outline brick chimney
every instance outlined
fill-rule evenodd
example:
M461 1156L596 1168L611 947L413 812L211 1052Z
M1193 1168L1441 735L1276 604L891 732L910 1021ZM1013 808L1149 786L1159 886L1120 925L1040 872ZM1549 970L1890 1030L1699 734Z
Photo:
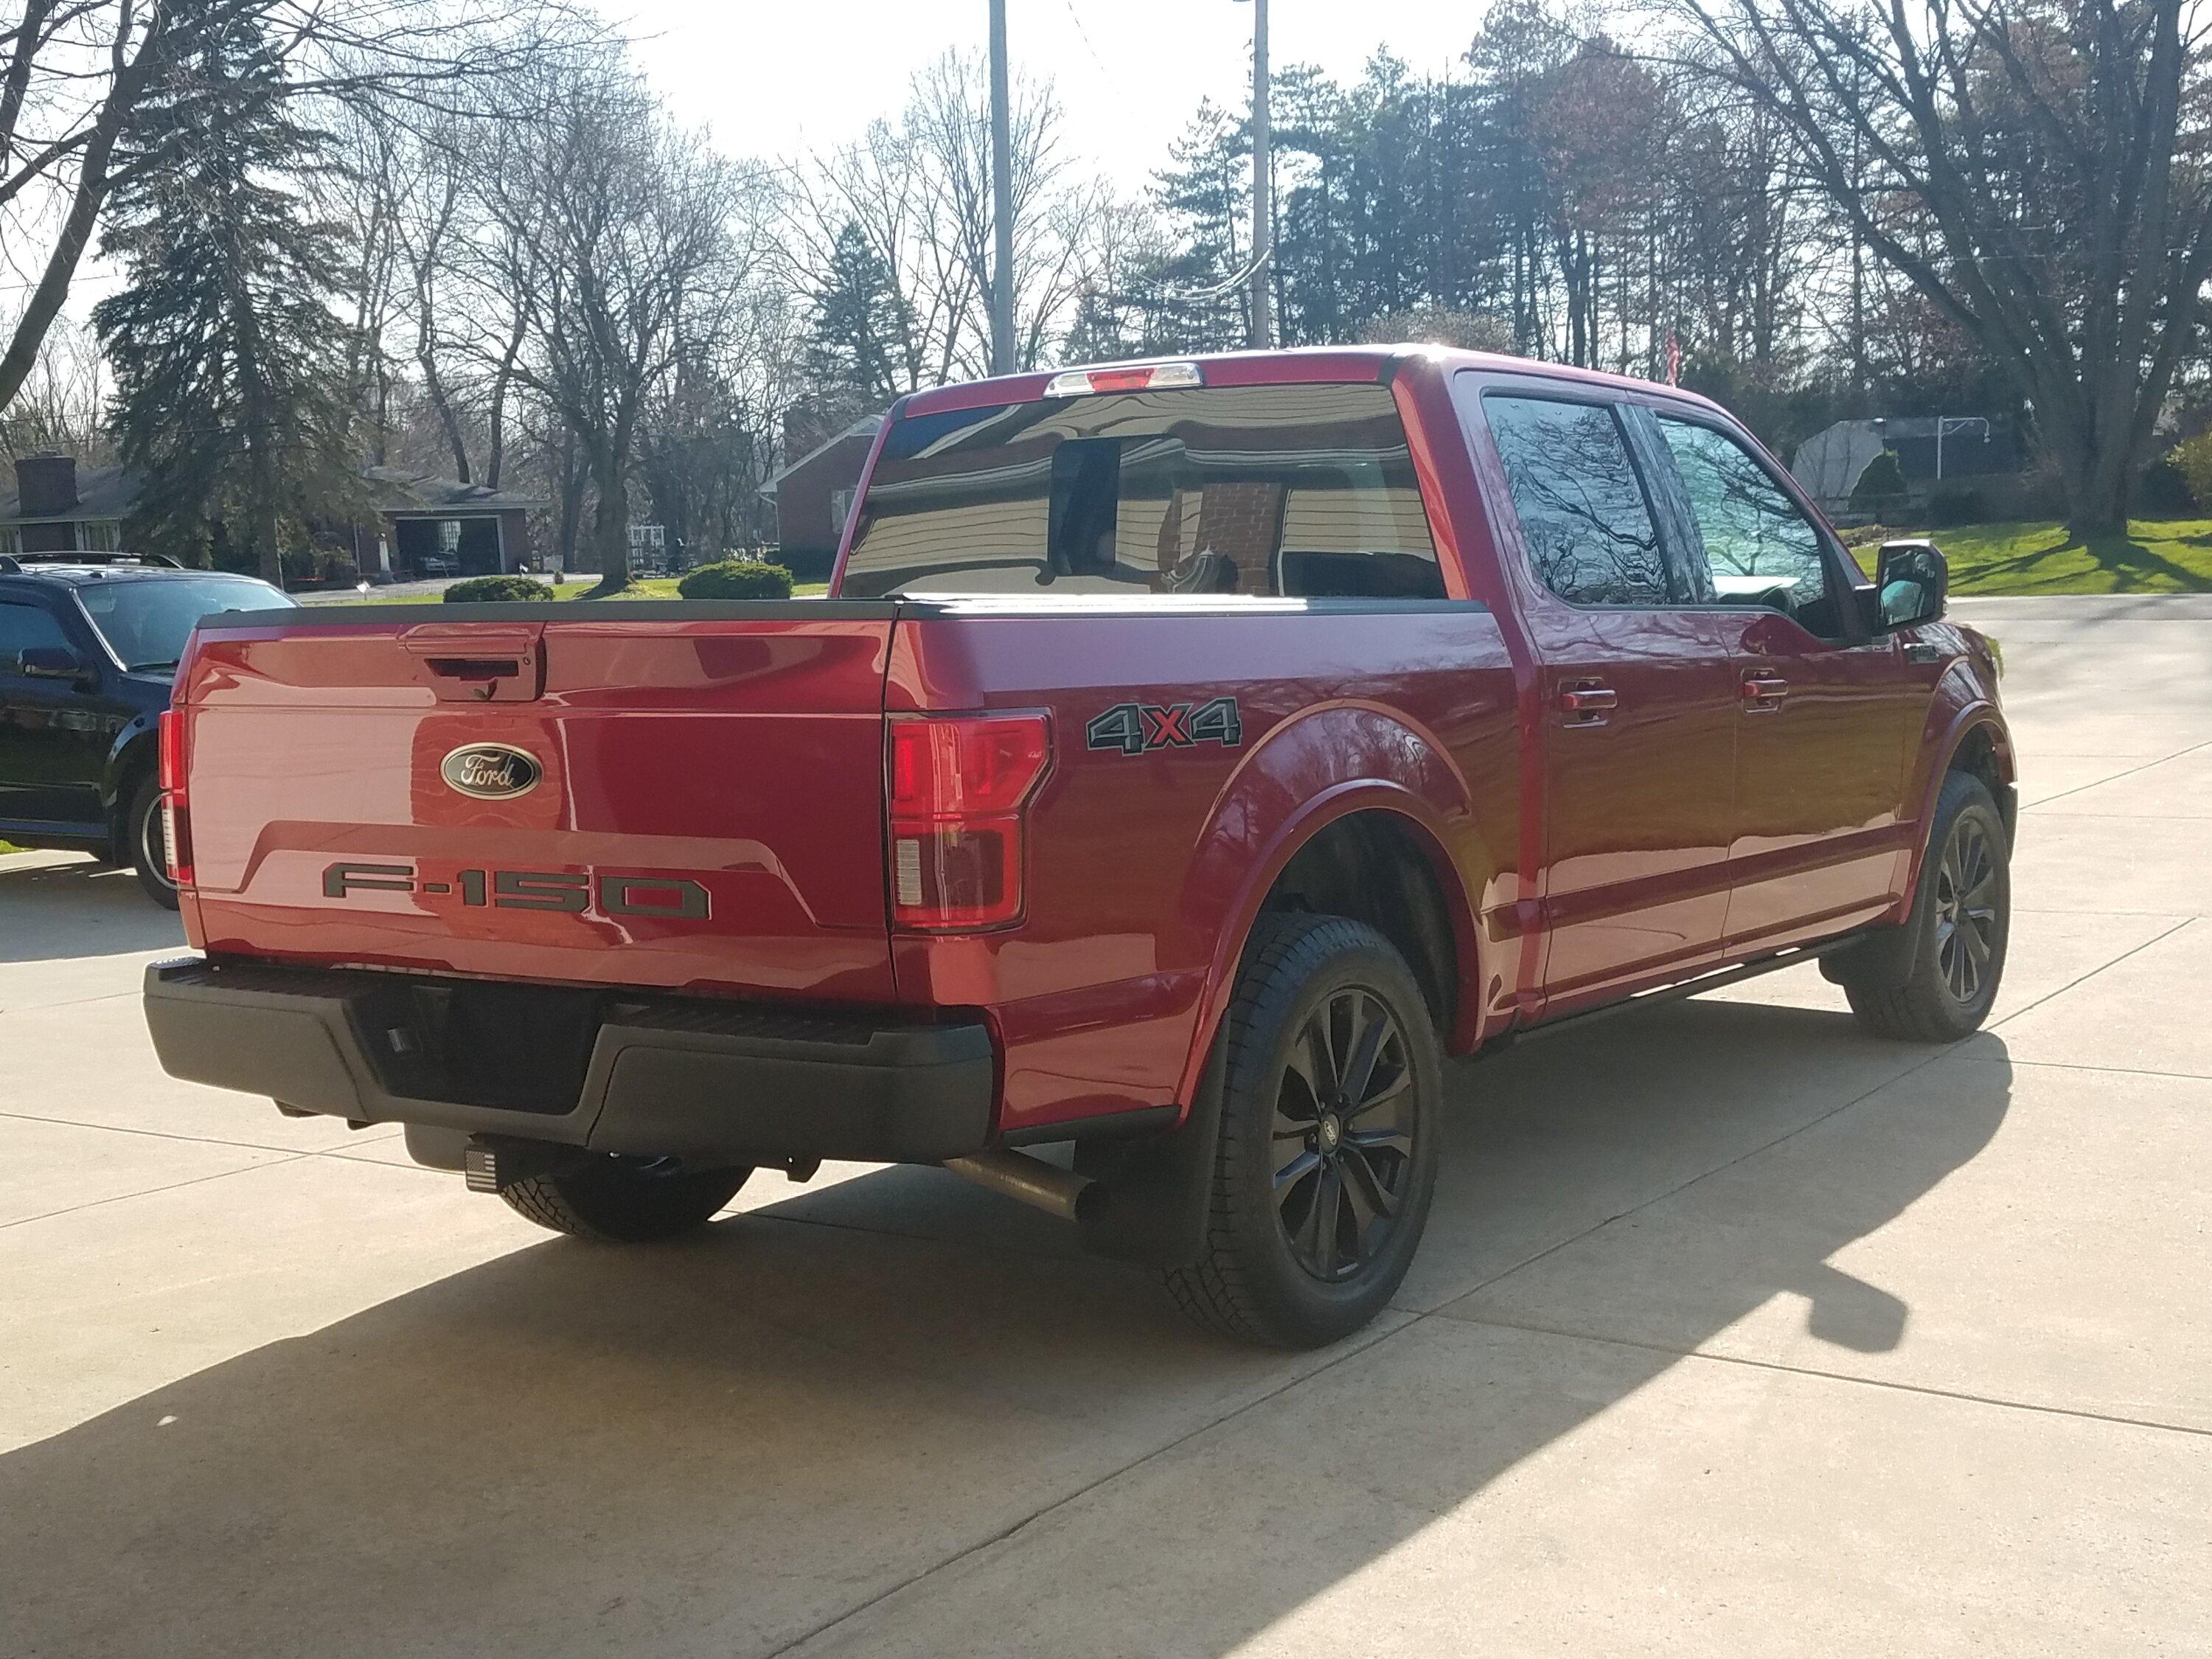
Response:
M74 511L79 504L76 457L70 455L40 455L19 458L16 465L20 515L25 519L51 518Z

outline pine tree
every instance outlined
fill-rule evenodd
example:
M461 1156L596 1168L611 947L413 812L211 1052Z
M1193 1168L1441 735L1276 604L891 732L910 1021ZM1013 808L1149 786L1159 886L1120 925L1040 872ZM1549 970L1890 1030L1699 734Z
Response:
M1139 286L1152 288L1158 295L1158 323L1163 347L1180 350L1226 349L1242 346L1250 337L1243 276L1249 265L1250 139L1244 123L1206 100L1170 148L1170 162L1155 173L1154 199L1176 234L1181 249L1162 262Z
M908 311L888 266L857 223L848 223L839 233L813 303L807 361L810 375L824 390L855 393L870 404L880 405L911 388L902 370Z
M140 493L125 531L133 545L203 562L214 542L252 550L264 577L276 580L283 538L353 511L359 497L345 397L348 330L324 299L341 281L343 234L313 218L293 182L320 165L325 137L295 120L285 95L283 70L256 15L218 0L179 0L167 25L170 50L161 87L143 106L102 252L124 265L129 285L96 307L93 316L115 375L114 422L123 463L140 476Z

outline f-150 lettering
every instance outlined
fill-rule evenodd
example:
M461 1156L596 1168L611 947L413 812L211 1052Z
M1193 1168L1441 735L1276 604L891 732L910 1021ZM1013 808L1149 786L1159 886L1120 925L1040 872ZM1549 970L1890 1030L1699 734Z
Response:
M707 888L691 878L599 873L464 869L442 880L422 880L410 865L340 862L325 867L321 887L325 897L344 899L355 892L403 892L438 898L453 893L463 906L582 914L592 909L611 917L656 917L702 921L711 919L711 896Z

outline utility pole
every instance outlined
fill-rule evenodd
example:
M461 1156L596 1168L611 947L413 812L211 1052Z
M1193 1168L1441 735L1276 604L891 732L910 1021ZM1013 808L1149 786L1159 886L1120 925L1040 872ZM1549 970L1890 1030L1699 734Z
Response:
M1013 319L1013 212L1009 76L1006 0L990 0L990 69L991 77L994 263L991 301L991 363L994 374L1009 374L1017 368Z
M1253 162L1252 203L1252 246L1255 261L1250 280L1250 344L1255 349L1267 349L1274 343L1272 310L1272 272L1271 134L1268 0L1253 0L1255 10L1252 112Z

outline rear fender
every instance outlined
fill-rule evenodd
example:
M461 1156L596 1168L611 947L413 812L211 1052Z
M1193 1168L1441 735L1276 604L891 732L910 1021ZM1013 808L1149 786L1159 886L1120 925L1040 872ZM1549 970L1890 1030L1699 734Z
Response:
M1183 915L1216 940L1196 1027L1176 1098L1188 1109L1176 1129L1090 1154L1097 1180L1079 1216L1085 1246L1095 1253L1158 1267L1194 1261L1203 1246L1224 1078L1216 1036L1231 996L1241 957L1270 890L1299 850L1328 825L1358 812L1387 812L1396 817L1426 856L1450 917L1459 978L1451 1048L1470 1048L1478 1035L1483 965L1468 891L1490 874L1462 866L1486 863L1465 780L1436 739L1395 712L1375 705L1341 703L1316 709L1279 726L1238 766L1199 839L1180 901Z
M1355 813L1383 811L1400 819L1425 854L1449 915L1459 972L1447 1047L1457 1053L1473 1046L1479 1035L1483 961L1469 891L1480 891L1492 864L1475 830L1473 799L1465 778L1435 738L1395 711L1376 705L1346 702L1321 708L1278 726L1237 768L1197 843L1181 900L1182 913L1216 942L1176 1098L1188 1103L1195 1096L1249 938L1273 884L1298 851L1328 824Z

